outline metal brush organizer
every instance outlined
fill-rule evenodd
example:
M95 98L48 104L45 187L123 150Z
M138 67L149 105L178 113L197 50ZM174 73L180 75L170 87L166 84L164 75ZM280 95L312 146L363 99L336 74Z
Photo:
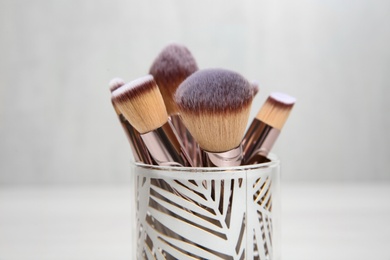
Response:
M222 168L200 168L155 166L140 164L134 164L133 169L135 193L135 205L136 211L133 236L134 259L182 260L191 259L247 259L272 260L279 259L280 226L279 222L280 196L279 188L280 180L280 164L275 155L270 155L271 162L261 164L245 166Z

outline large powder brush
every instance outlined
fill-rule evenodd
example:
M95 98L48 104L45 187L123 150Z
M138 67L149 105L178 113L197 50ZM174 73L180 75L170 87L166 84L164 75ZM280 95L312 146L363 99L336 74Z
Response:
M224 69L204 69L194 73L181 83L175 94L175 100L180 110L180 114L184 123L193 136L197 141L203 153L203 166L215 166L219 167L228 166L237 166L241 164L242 154L241 143L246 127L254 94L254 88L244 77L235 72Z
M168 114L172 115L181 113L174 99L175 92L180 84L189 76L198 70L197 64L191 52L184 45L174 44L170 44L163 48L162 50L154 60L149 72L154 78L161 92Z
M179 116L180 111L174 100L174 95L179 85L189 76L199 69L193 56L187 47L183 45L172 43L163 48L162 50L155 59L150 68L149 72L154 78L160 90L168 113L170 117L171 122L179 136L183 144L184 148L192 158L196 166L200 160L200 154L196 143L182 122Z

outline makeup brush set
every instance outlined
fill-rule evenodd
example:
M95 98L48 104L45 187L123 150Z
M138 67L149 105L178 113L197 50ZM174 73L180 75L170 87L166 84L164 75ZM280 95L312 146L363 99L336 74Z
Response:
M136 164L132 165L133 169L136 209L136 228L134 234L136 259L155 259L159 260L188 259L248 259L270 260L277 259L277 231L278 225L274 217L278 202L279 161L269 153L290 113L296 99L284 93L271 93L249 126L248 121L253 100L259 90L258 85L250 82L237 72L219 68L199 69L190 51L184 45L170 44L164 48L154 60L147 75L126 83L121 78L114 78L109 82L112 103L129 141Z
M114 78L109 82L112 103L127 136L136 162L153 165L188 167L225 167L256 164L269 161L267 156L276 140L295 103L295 98L280 92L271 93L247 129L252 102L259 89L256 83L251 83L241 75L236 72L221 68L199 69L195 60L190 51L184 46L177 44L170 44L161 51L152 64L148 74L127 83L119 78Z

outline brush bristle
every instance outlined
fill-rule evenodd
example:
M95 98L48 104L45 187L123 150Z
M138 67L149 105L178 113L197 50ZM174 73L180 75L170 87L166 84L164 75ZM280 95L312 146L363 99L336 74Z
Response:
M111 79L109 83L109 87L111 93L112 92L114 91L125 84L124 80L120 78L116 77L116 78Z
M109 88L111 93L117 89L125 84L124 80L120 78L116 77L116 78L111 79L109 83ZM112 100L112 104L117 115L120 115L121 113L113 101Z
M256 96L259 91L259 83L256 81L252 81L251 84L252 86L253 96Z
M166 123L168 119L168 117L161 94L156 83L151 75L146 76L132 81L119 88L112 93L112 101L118 108L123 115L136 130L142 134L156 129Z
M239 110L251 103L253 96L253 90L251 84L242 76L238 73L223 69L204 69L196 72L187 78L178 88L175 95L175 100L181 111L186 110L193 113L208 111L214 113L225 113Z
M270 95L258 113L256 118L273 127L280 130L282 129L296 101L295 98L284 93L276 92L270 94Z
M185 46L177 44L170 44L163 49L154 61L150 69L149 73L154 76L156 82L159 87L169 114L176 114L179 112L176 104L174 101L174 94L179 84L185 80L191 74L198 70L198 67L194 58L189 50Z
M243 77L239 74L234 72L222 69L207 69L197 71L186 79L178 88L175 96L183 121L202 149L212 152L224 152L230 150L239 146L247 124L253 97L253 90L251 84Z

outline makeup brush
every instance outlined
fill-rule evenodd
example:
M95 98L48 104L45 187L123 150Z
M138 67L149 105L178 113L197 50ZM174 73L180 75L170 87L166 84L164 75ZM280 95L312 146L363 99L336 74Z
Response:
M178 86L191 74L198 70L197 63L188 48L183 45L172 43L163 48L162 50L155 59L150 68L149 72L154 78L160 90L168 113L171 121L183 143L184 147L192 158L195 165L200 159L200 155L196 143L182 122L179 116L179 109L174 100L174 94Z
M109 83L109 87L111 94L114 91L118 88L124 85L125 83L125 82L122 78L116 77L114 78L112 78Z
M259 83L256 81L252 81L251 83L253 92L253 96L256 96L259 91Z
M240 144L246 128L253 96L253 90L251 84L243 77L238 73L223 69L204 69L194 73L181 83L175 94L175 100L180 110L180 114L184 123L193 136L197 141L202 150L203 162L203 166L215 166L219 167L230 166L237 166L241 164L242 152Z
M275 92L270 94L270 95L260 110L248 129L243 139L242 144L244 156L243 161L243 165L259 163L268 161L267 156L276 140L288 117L296 101L295 98L284 93Z
M147 164L153 164L152 160L148 151L140 136L139 132L135 129L130 124L125 118L113 102L112 103L113 107L123 128L129 142L134 158L136 162L141 162ZM111 93L125 84L122 78L113 78L109 83L109 88Z
M179 114L179 109L174 100L174 94L179 85L190 75L199 69L198 68L197 63L189 50L185 46L177 44L169 44L161 51L154 61L149 71L149 72L154 78L161 92L168 114L173 115Z
M168 115L160 92L156 83L150 74L132 81L119 88L112 93L112 100L115 105L127 120L139 133L152 157L158 165L175 166L192 166L189 157L182 148L180 141L168 122Z

